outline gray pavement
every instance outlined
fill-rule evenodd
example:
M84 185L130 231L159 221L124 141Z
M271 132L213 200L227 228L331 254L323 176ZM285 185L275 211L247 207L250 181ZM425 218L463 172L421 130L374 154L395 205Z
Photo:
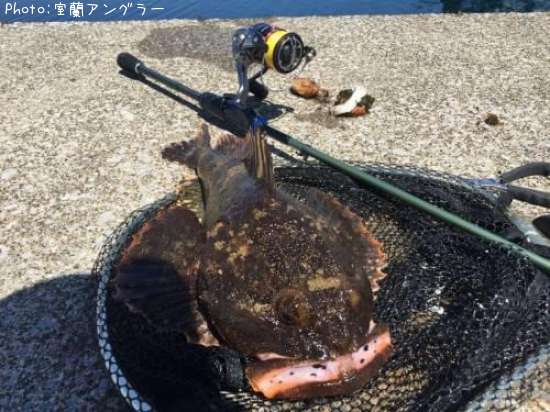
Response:
M192 136L200 121L195 112L141 84L120 76L114 59L120 51L131 51L152 66L201 90L235 91L235 75L231 69L227 35L241 22L170 21L81 24L14 24L0 27L0 410L117 410L125 408L103 370L94 334L94 280L88 276L103 240L130 212L172 190L183 171L160 160L159 151L165 144ZM529 161L550 160L550 13L518 14L389 16L271 19L296 32L318 49L318 56L304 74L315 78L331 91L361 83L376 100L371 113L364 118L335 120L327 114L327 107L289 95L287 78L268 73L265 81L275 89L271 100L296 109L273 124L342 159L411 164L468 176L491 176ZM491 127L483 122L485 112L496 113L503 124ZM549 180L533 179L527 182L535 188L550 190ZM539 213L534 209L520 208L523 213Z

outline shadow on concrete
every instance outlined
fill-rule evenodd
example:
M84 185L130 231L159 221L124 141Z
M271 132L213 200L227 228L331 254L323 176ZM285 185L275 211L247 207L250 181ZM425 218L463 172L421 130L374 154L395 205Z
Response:
M96 297L97 281L88 273L75 273L56 277L11 294L0 301L0 410L49 411L59 410L72 411L98 410L105 411L126 411L130 410L113 385L106 371L99 351L96 334Z
M243 122L232 122L232 118L231 113L222 120L203 109L195 103L176 94L161 85L150 80L144 76L137 75L125 70L119 70L119 74L132 80L136 80L140 82L165 96L175 101L198 114L204 121L238 136L244 136L249 128L243 128ZM255 103L254 108L261 115L269 120L273 120L285 115L285 114L295 112L292 107L274 103L267 100ZM276 154L291 161L295 160L284 153L272 147L272 149Z
M234 30L239 27L251 25L257 23L259 19L239 19L231 22L231 27L224 27L215 22L202 21L199 25L156 28L151 30L138 44L139 51L148 57L160 59L183 57L197 60L197 64L206 63L213 64L227 72L234 72L234 66L231 49L231 40ZM265 18L261 21L273 22L273 18Z
M148 57L159 59L163 59L181 57L191 58L197 60L197 64L204 62L214 64L224 71L230 72L234 70L231 53L231 36L235 28L226 27L222 27L214 23L202 22L202 24L197 26L191 26L160 28L156 28L150 31L146 37L138 43L138 47L139 51Z

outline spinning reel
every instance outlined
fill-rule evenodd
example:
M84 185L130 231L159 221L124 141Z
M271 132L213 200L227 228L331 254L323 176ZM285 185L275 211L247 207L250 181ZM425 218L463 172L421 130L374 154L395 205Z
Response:
M240 108L247 109L247 101L250 92L260 100L265 99L269 92L266 86L257 80L266 72L271 69L283 74L287 74L294 71L303 63L302 70L317 54L311 46L305 46L300 36L296 33L290 32L266 23L259 23L252 26L240 28L234 32L232 40L232 53L238 75L239 87L234 101ZM253 64L261 65L260 70L250 77L248 71Z

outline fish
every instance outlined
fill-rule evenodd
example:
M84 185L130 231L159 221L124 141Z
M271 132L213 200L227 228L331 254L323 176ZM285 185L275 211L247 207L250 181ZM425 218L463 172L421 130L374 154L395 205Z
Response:
M203 125L195 139L172 144L162 151L163 158L183 165L194 170L200 183L204 210L202 221L184 205L177 204L160 211L133 236L120 261L115 279L117 299L124 301L131 310L142 314L152 322L183 328L188 342L209 346L226 346L246 357L244 372L250 388L268 399L301 399L348 394L364 386L390 358L392 351L391 335L387 326L375 323L374 302L383 277L386 260L381 243L372 236L364 220L334 197L312 187L301 201L274 186L271 158L265 140L258 130L251 129L244 138L222 135L214 146L207 126Z

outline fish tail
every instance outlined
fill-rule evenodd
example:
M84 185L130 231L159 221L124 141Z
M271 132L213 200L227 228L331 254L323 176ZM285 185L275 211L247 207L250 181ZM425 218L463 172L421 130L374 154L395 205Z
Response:
M182 141L178 143L173 143L166 147L162 151L162 157L167 160L176 162L187 166L193 169L197 169L199 158L201 151L210 150L210 133L206 124L202 124L198 133L194 140L186 141Z

